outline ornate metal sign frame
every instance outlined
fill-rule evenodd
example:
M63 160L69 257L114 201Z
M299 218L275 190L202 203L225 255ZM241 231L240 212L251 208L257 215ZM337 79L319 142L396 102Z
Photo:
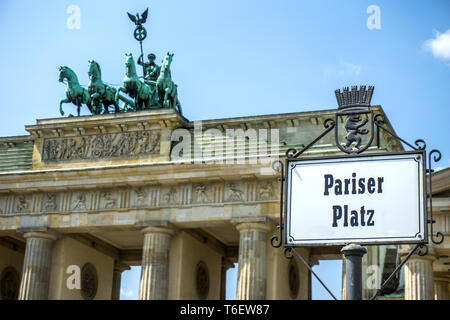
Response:
M394 152L388 153L384 152L376 153L354 155L350 157L346 155L341 155L322 157L307 157L299 159L287 158L285 165L286 169L285 178L285 189L286 191L284 205L284 236L282 240L284 246L297 246L301 247L324 246L334 246L351 243L357 243L363 245L405 244L409 243L413 244L427 242L428 234L426 211L427 213L425 184L422 182L426 181L425 170L425 150L416 150L418 151ZM292 170L298 166L302 166L304 161L306 164L313 163L314 165L339 163L342 164L349 160L354 164L359 162L394 161L407 159L417 164L417 181L419 186L418 203L418 208L419 212L414 212L414 218L417 218L417 229L413 232L416 234L389 236L384 235L372 236L364 238L354 237L338 237L330 238L328 234L325 239L293 239L296 237L292 233L292 213L290 208L292 205Z
M358 87L352 86L350 91L348 87L342 91L336 90L335 92L338 104L338 110L335 115L334 119L330 118L325 119L323 123L325 129L319 136L306 146L299 150L291 148L286 151L284 161L280 160L273 162L272 166L275 171L280 173L280 211L278 228L278 234L271 238L271 245L275 248L279 248L283 245L284 249L283 253L286 258L292 259L295 254L335 300L337 299L316 274L302 256L296 251L294 246L285 241L285 225L286 209L285 205L288 193L283 190L287 187L287 173L289 162L298 161L304 153L334 129L335 133L335 142L338 149L345 153L345 157L353 157L366 151L373 143L376 136L376 147L380 150L380 135L382 130L408 147L413 151L423 155L424 171L425 175L423 188L429 203L429 214L426 208L425 200L425 215L426 219L425 224L425 239L417 244L396 268L371 298L372 301L378 296L390 281L413 254L416 253L422 257L428 254L428 237L434 245L444 242L444 235L440 232L435 232L433 226L436 221L433 218L432 189L432 162L438 162L441 158L441 153L438 149L426 150L426 144L424 140L418 139L412 145L385 127L385 117L381 114L374 114L370 107L370 101L373 94L374 86L369 86L367 91L365 86ZM347 117L344 126L347 132L345 145L339 143L338 117ZM361 145L361 135L369 134L368 130L360 129L370 121L369 125L371 129L370 137L365 145ZM367 154L370 155L378 155L382 154L389 155L396 154L393 152ZM364 114L369 116L364 119L360 116ZM322 157L322 159L330 159L330 157Z

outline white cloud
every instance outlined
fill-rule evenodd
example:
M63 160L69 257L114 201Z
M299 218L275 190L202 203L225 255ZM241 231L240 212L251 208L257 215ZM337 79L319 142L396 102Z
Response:
M135 294L133 290L132 289L126 290L125 290L121 288L120 291L120 295L124 297L133 297Z
M431 51L434 57L445 60L450 60L450 29L449 29L443 33L437 32L439 31L434 31L435 37L426 41L425 42L424 46L426 50Z
M340 63L336 66L330 67L325 67L324 70L324 77L327 78L334 77L343 78L356 77L360 75L362 69L361 65L354 64L350 62L341 59L339 62Z
M357 76L360 74L361 70L361 65L356 65L349 62L344 61L340 61L340 68L339 72L343 75Z

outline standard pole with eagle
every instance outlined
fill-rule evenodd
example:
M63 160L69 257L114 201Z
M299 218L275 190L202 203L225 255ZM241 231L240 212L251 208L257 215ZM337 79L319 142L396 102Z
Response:
M144 78L145 76L145 68L143 50L142 42L147 36L147 32L143 25L146 21L148 16L148 8L142 13L141 17L138 12L135 16L127 12L128 15L131 20L135 23L136 27L134 31L134 38L139 41L140 45L142 61L143 75Z

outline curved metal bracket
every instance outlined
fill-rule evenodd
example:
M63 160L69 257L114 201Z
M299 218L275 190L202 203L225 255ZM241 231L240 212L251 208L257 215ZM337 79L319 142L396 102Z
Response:
M432 165L432 159L431 155L434 154L433 158L434 162L436 162L440 161L441 157L441 152L436 149L432 149L428 154L428 166L427 171L428 175L429 193L430 219L428 220L427 221L430 226L430 235L431 241L435 244L441 244L444 240L444 234L440 232L436 232L436 234L434 234L433 226L436 221L433 218L433 214L432 191L432 174L434 171L432 168L431 163ZM439 240L435 240L436 237Z
M335 128L336 124L336 123L333 119L329 118L327 118L324 122L324 126L326 130L310 143L302 149L298 151L294 148L289 148L286 152L286 158L289 159L297 158L311 147L327 134L333 129Z
M284 172L284 164L281 160L277 160L272 163L272 167L275 171L280 173L280 176L278 180L280 181L280 207L279 224L277 225L277 229L279 229L279 235L275 235L271 237L270 242L273 248L279 248L282 244L284 226L283 223L283 212L284 190L284 183L285 179Z

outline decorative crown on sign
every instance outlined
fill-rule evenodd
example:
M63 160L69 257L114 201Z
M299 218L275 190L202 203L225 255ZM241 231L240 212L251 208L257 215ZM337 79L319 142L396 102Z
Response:
M335 90L335 93L338 104L338 109L343 110L351 108L352 109L360 109L364 110L369 108L374 89L374 86L368 86L367 91L365 85L361 85L358 91L357 86L352 86L350 91L348 87L344 87L342 93L340 89Z

